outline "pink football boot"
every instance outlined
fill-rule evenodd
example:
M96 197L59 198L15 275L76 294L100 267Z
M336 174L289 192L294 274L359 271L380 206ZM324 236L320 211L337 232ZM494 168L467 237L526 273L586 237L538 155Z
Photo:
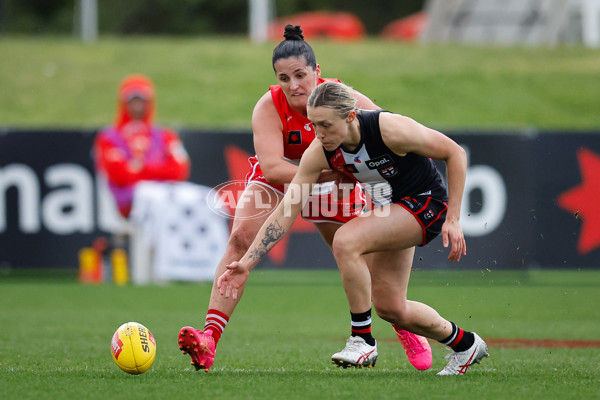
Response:
M398 328L393 326L395 333L402 344L405 350L409 362L418 370L428 370L432 365L432 353L430 345L426 338Z
M180 329L178 337L178 342L180 350L185 354L189 354L191 358L191 363L195 368L197 370L203 369L207 372L213 364L216 350L213 336L200 330L197 330L192 327L187 326Z

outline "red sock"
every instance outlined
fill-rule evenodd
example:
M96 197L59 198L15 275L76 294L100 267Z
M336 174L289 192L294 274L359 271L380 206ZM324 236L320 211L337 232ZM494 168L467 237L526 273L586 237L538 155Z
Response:
M209 309L207 312L204 330L205 331L211 330L210 334L214 337L215 342L215 347L218 342L228 322L229 317L223 313L215 309Z

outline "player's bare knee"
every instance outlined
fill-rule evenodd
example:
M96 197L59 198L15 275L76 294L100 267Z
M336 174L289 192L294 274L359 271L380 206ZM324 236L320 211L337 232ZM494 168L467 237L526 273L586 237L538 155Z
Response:
M250 232L242 227L233 230L230 235L227 247L227 253L231 256L235 256L239 259L245 254L252 242L255 236Z
M374 302L374 307L376 312L378 316L384 320L394 324L401 327L408 324L406 308L396 304L396 305L389 302Z
M334 257L338 262L358 257L360 256L360 251L356 243L349 236L344 234L340 235L336 234L333 240L332 245L332 250Z

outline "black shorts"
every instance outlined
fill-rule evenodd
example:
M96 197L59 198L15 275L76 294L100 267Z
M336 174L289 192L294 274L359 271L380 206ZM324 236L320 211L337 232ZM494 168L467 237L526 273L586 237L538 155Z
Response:
M414 197L408 196L402 198L396 203L404 208L414 216L423 229L423 242L418 246L424 246L440 234L442 226L445 221L448 206L447 201L443 201L427 195L419 195Z

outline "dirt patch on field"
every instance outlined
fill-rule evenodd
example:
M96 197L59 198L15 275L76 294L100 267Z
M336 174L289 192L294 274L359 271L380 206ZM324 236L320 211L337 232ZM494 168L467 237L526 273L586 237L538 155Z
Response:
M510 339L506 338L485 338L486 343L491 347L512 348L596 348L600 347L600 340L577 340L555 339L528 339L514 338Z

